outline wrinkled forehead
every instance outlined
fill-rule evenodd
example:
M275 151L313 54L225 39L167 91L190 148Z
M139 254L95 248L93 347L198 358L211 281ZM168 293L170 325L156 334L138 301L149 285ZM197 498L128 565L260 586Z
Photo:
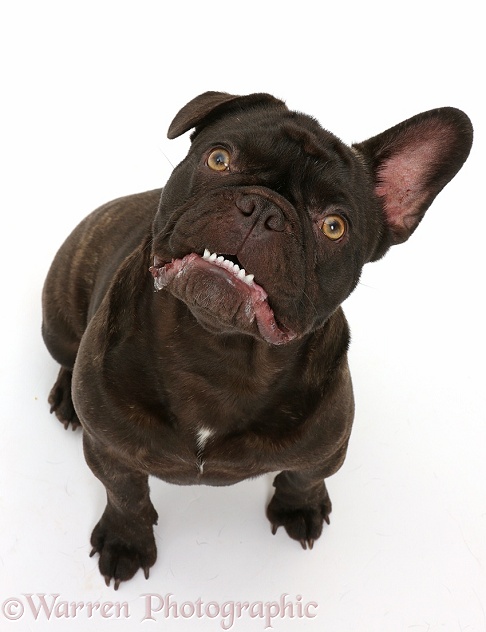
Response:
M243 150L249 150L253 153L265 153L269 155L277 154L280 158L288 154L292 157L305 155L324 162L335 159L347 161L351 158L351 150L334 135L322 127L316 120L309 116L295 112L259 109L238 111L224 116L193 134L192 138L198 145L205 142L234 144L236 148Z
M236 152L237 157L245 168L251 171L261 169L263 174L272 172L280 177L286 177L293 181L311 180L317 183L324 180L345 186L351 174L356 169L356 159L352 150L333 134L326 130L313 118L303 114L287 111L278 112L261 109L231 113L203 128L193 135L194 149L204 151L215 145L221 144Z

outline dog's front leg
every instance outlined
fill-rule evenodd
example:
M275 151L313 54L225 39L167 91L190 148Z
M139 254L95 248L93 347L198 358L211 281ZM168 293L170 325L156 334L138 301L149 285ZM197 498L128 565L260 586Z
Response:
M274 480L275 493L267 509L267 516L272 525L272 532L275 534L279 526L284 526L289 536L294 539L299 541L304 549L308 547L312 550L315 540L321 536L324 519L328 525L332 506L323 477L316 477L316 472L308 471L282 471Z
M99 553L99 568L108 586L113 577L116 591L121 581L129 580L142 567L147 579L150 567L156 562L157 552L152 526L157 523L158 516L149 498L148 475L131 468L129 464L120 461L110 452L96 443L85 432L84 437L84 449L86 460L93 472L105 486L107 494L107 506L100 520L91 534L92 555Z

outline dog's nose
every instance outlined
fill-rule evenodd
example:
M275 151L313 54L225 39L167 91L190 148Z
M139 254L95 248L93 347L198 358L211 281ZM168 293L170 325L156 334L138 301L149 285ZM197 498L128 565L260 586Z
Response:
M258 194L249 193L247 194L241 194L235 201L237 208L246 216L253 216L256 222L261 223L266 229L279 232L283 231L285 227L285 218L281 209L273 202Z

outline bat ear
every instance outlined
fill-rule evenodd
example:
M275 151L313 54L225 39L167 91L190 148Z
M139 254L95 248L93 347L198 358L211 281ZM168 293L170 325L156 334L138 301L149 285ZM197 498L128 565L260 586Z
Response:
M281 107L286 107L284 102L268 94L262 93L256 93L244 96L232 95L227 93L210 91L197 96L188 103L177 113L170 126L167 134L169 139L173 139L193 128L203 126L224 112L233 109L242 109L259 105L268 104Z
M390 246L406 241L416 228L435 197L460 169L468 156L472 143L473 132L471 122L465 113L455 108L444 107L419 114L364 142L353 146L362 155L370 171L375 193L381 204L385 220L385 234L373 260L383 255Z

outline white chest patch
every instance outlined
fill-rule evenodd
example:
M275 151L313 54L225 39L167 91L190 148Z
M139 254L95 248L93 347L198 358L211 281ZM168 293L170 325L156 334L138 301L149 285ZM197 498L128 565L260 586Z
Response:
M196 439L196 443L198 451L201 452L204 448L208 440L215 432L207 428L202 428L197 431Z
M202 475L204 468L203 451L206 444L208 440L214 433L214 431L203 427L197 431L196 438L197 453L196 460L197 465L200 472Z

